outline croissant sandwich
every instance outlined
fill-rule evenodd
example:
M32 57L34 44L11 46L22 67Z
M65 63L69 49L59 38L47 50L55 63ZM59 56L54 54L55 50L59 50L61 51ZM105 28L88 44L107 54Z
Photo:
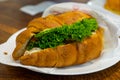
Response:
M41 67L64 67L68 66L77 65L84 63L97 58L99 57L103 48L103 35L104 29L98 26L96 19L89 15L79 11L69 11L61 14L55 15L49 15L46 17L42 18L42 17L34 19L28 24L27 29L19 34L16 39L16 47L14 50L12 55L14 60L20 60L20 63L26 65L36 66Z

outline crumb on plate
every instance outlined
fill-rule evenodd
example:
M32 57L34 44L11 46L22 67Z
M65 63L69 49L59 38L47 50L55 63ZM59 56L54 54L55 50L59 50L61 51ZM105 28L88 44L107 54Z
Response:
M9 53L5 52L3 53L6 55Z

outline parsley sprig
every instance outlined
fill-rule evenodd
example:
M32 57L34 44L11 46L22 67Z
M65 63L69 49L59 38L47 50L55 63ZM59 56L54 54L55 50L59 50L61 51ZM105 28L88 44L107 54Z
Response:
M81 21L79 21L70 25L64 25L60 27L54 28L46 29L34 35L33 38L35 38L35 40L31 40L28 45L27 48L27 50L29 50L33 48L34 47L38 47L42 49L48 48L52 48L58 46L58 45L62 45L67 43L76 41L80 41L80 42L87 37L89 37L92 33L93 32L98 28L98 25L96 19L92 18L88 18L90 19L84 19Z

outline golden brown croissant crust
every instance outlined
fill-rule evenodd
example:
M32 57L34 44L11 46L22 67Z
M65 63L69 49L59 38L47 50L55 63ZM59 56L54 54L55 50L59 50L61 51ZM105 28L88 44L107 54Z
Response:
M91 18L91 16L79 11L72 11L57 15L50 15L44 18L37 18L33 20L28 24L27 29L18 35L16 39L16 47L12 55L15 61L19 59L22 64L27 65L37 66L44 67L62 67L74 65L81 64L89 61L98 57L99 57L103 47L103 29L99 27L99 28L91 37L87 38L82 42L81 43L79 42L69 43L69 44L57 46L56 48L49 48L41 50L38 51L31 54L24 55L25 51L25 49L29 41L33 35L37 32L39 32L45 29L50 28L58 27L65 24L69 24L68 25L80 20L84 19L85 18Z
M101 51L103 48L103 42L102 38L103 33L103 29L101 28L99 28L96 32L95 34L94 34L90 37L84 40L84 41L80 43L81 42L76 42L69 44L57 46L56 48L49 48L42 50L39 51L32 54L25 55L20 58L21 63L27 65L37 66L44 67L62 67L69 66L73 65L80 64L87 62L100 56Z

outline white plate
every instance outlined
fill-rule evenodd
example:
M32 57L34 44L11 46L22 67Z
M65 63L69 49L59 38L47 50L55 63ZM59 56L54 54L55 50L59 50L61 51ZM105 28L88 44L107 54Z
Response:
M119 63L120 57L120 53L119 55L120 49L120 41L118 37L117 32L120 29L106 19L104 19L105 22L102 23L105 23L106 21L106 27L104 25L105 31L104 38L105 36L104 48L102 52L100 57L96 59L81 65L74 66L63 68L43 68L39 67L27 66L23 65L18 62L15 62L12 57L12 53L15 47L15 42L16 36L22 31L26 29L23 29L17 32L10 37L7 42L4 43L0 45L0 63L13 66L16 66L28 69L34 71L42 73L58 75L75 75L86 74L96 72L107 68L117 63L118 61ZM66 3L64 4L60 4L60 6L63 5L69 5L70 7L71 3L69 4L70 3L66 4ZM9 55L5 55L4 52L7 52L8 54ZM52 9L54 6L51 7ZM49 7L48 12L50 9ZM74 4L73 2L72 6ZM56 4L55 6L56 7ZM108 22L110 23L107 23ZM108 26L110 27L107 27Z
M71 75L86 74L91 73L105 69L117 63L120 59L120 53L119 55L120 49L119 50L120 46L113 51L106 53L104 52L103 56L102 54L101 57L97 59L81 65L69 67L63 68L42 68L38 67L28 66L23 65L18 62L15 62L12 58L12 54L13 50L15 47L15 39L18 34L22 31L25 29L23 29L19 31L11 36L8 40L8 41L0 45L0 63L8 65L21 67L29 69L33 71L44 73L48 74L61 75ZM6 55L3 53L5 52L9 53ZM120 45L120 40L119 43Z

